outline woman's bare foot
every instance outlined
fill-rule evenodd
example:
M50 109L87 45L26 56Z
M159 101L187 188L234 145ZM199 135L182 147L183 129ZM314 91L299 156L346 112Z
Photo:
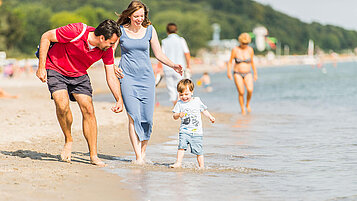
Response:
M91 157L90 162L91 164L101 167L105 167L108 165L102 161L96 156L95 157Z
M175 164L168 166L171 168L180 168L182 164L180 163L176 163L178 162L174 163Z
M133 160L132 163L138 165L144 165L145 163L145 161L141 159L142 160Z
M251 112L251 108L250 105L246 105L247 111L249 114Z
M242 109L241 113L242 115L246 115L246 113L245 109Z
M72 142L66 142L64 146L60 156L60 160L66 162L70 163L71 161L71 156Z

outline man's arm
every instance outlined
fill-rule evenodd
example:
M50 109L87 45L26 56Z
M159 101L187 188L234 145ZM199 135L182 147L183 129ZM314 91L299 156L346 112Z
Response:
M56 35L56 29L52 29L44 33L41 38L39 52L39 63L36 75L42 82L47 82L47 78L46 65L46 61L47 55L49 48L51 42L58 42Z
M187 69L191 69L190 63L191 57L189 51L188 53L184 53L186 62L186 67Z
M116 104L113 108L112 106L112 111L116 113L119 113L123 111L123 103L120 85L120 83L118 79L115 74L114 68L114 64L112 65L105 65L106 79L108 85L116 101Z
M186 63L186 67L187 69L191 69L190 63L191 57L190 53L186 40L184 38L180 38L182 39L182 43L185 57Z

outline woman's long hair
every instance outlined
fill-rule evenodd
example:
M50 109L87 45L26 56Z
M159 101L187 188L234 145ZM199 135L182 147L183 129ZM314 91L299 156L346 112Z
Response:
M129 18L133 13L142 8L144 9L144 20L142 24L143 27L146 27L151 24L150 20L148 18L148 11L149 11L145 4L142 3L142 2L135 0L133 0L129 5L127 9L126 9L120 14L119 15L116 13L119 17L117 21L118 24L121 25L130 24L131 22L130 18Z

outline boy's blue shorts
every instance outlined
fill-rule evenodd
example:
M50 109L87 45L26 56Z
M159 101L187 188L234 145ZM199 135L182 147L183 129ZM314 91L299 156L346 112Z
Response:
M202 135L196 136L191 134L179 133L179 142L178 149L182 149L187 150L188 145L190 145L191 153L197 155L203 155L203 148L202 144L203 140L203 136Z

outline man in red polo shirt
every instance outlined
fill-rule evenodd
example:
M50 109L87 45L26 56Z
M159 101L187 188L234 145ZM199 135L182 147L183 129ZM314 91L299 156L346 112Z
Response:
M105 167L105 163L100 160L97 155L97 124L92 99L92 89L89 77L86 71L93 63L101 59L104 61L107 83L117 102L111 110L116 113L123 111L123 104L119 82L114 70L114 56L112 48L121 35L120 29L116 22L112 20L105 20L96 28L88 26L82 23L77 23L71 24L45 32L41 38L39 53L39 66L36 75L43 82L47 82L51 97L55 102L57 118L61 128L65 137L65 144L61 156L62 161L70 162L72 145L71 127L73 120L71 111L69 105L69 100L78 102L83 118L83 132L88 144L90 155L90 160L92 164ZM56 42L50 49L49 48L51 42ZM117 76L122 77L123 73Z

